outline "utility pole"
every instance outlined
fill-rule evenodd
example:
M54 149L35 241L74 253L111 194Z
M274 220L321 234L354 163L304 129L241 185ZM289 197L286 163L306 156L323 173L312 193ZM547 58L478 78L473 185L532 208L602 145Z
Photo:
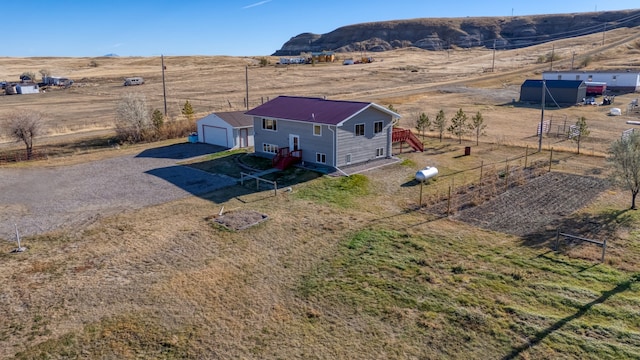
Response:
M541 118L540 122L538 152L541 152L542 144L543 131L544 115L545 104L546 90L546 81L544 78L542 81L542 88L541 109Z
M492 68L492 74L495 70L495 64L496 46L496 39L494 39L493 46L493 51Z
M246 109L248 112L249 108L249 90L248 71L248 65L246 65L245 69L246 95Z
M162 78L163 90L164 110L164 114L166 118L167 115L167 108L166 95L165 76L165 68L163 55L161 53Z

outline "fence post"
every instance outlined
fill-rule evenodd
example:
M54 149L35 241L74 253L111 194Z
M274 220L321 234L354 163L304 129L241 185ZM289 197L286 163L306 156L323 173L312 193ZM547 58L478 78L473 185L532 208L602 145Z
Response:
M553 148L552 146L550 150L550 154L549 165L548 172L551 172L552 157L553 155Z
M480 185L482 185L483 179L483 161L484 163L483 159L481 162L480 173Z
M509 172L508 157L505 161L505 191L508 190L508 184Z
M274 188L274 196L277 196L277 182L275 181L273 182Z
M556 253L558 251L559 241L560 232L558 228L557 231L557 232L555 244L555 249Z
M603 242L603 246L602 253L601 262L604 263L606 251L606 245L607 241L605 238Z
M524 169L528 168L527 167L528 157L528 144L526 147L525 156Z
M447 211L447 216L449 216L451 207L451 186L449 186L448 193Z

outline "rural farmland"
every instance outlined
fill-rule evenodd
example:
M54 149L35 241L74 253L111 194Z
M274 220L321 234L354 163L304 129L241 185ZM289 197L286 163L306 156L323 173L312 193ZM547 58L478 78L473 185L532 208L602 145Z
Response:
M454 358L509 359L569 358L592 359L632 359L640 357L640 215L629 209L630 192L612 187L608 180L607 149L638 116L633 110L612 118L606 106L576 106L546 109L544 118L553 122L539 152L536 128L541 119L540 105L518 103L519 87L525 79L538 78L551 66L537 59L550 51L551 44L498 52L492 67L492 50L478 49L432 52L408 48L376 54L374 63L347 65L341 63L276 66L274 57L263 67L259 57L165 57L169 118L179 118L181 105L189 99L199 118L215 111L244 110L246 70L251 108L279 95L310 96L366 101L395 108L403 116L400 125L411 130L422 111L433 120L441 108L449 120L460 108L470 117L480 111L488 125L477 146L475 137L425 132L423 153L393 145L397 163L346 177L335 177L295 168L270 175L283 186L276 194L251 182L202 191L180 191L206 184L207 173L219 179L237 178L243 166L261 166L250 152L215 150L191 154L185 138L154 143L93 145L88 139L113 137L114 109L120 97L128 91L143 92L153 108L164 108L159 58L0 58L0 79L14 79L23 72L49 68L74 80L73 86L38 94L0 96L0 115L15 109L32 109L47 113L46 134L34 144L49 155L40 161L0 165L0 174L25 174L53 196L41 208L29 207L5 187L0 196L2 222L18 221L15 213L36 219L58 209L60 222L41 231L25 230L25 252L15 254L11 224L4 226L0 246L0 358L221 358L449 359ZM640 38L634 28L611 31L604 46L596 35L555 42L556 69L569 68L572 51L590 59L589 68L640 68ZM71 198L74 181L89 189L93 179L123 173L95 183L108 193L86 191L82 206L62 209L55 192ZM167 195L160 201L134 201L126 186L134 165L145 164L135 175L151 196ZM565 128L584 115L591 131L577 155L575 143L565 138ZM555 244L557 231L607 242L606 259L600 263L602 248L586 243ZM439 175L422 186L413 177L424 166L437 166ZM220 219L225 214L236 221L260 222L252 226L226 227ZM191 182L172 177L175 170L205 174ZM617 95L614 105L624 109L638 94ZM124 77L143 76L145 85L123 87ZM0 152L22 146L4 138Z

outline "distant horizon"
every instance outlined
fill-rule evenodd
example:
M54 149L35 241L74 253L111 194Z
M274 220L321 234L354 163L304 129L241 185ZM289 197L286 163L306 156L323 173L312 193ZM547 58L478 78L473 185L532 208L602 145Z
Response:
M5 32L0 53L0 57L58 57L81 58L103 57L114 53L121 57L192 56L222 56L243 57L270 56L292 38L303 33L325 34L345 26L375 22L418 19L531 16L638 10L637 0L623 0L601 4L594 1L568 4L549 0L541 0L529 3L501 0L485 3L463 0L450 7L448 3L430 3L412 0L396 0L391 7L388 1L378 0L345 2L337 0L326 0L321 3L296 2L281 0L243 0L221 3L204 0L192 0L187 3L145 0L133 1L120 0L88 2L34 0L26 2L0 2L0 12L4 14L33 14L33 26L16 27L12 32Z

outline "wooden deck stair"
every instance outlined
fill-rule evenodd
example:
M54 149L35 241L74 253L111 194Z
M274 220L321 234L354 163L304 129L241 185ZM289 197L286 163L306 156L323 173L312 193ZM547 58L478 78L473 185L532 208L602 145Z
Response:
M408 129L399 128L395 127L397 128L393 128L392 138L392 142L405 142L409 144L414 150L422 152L424 151L424 146L422 142L414 135L412 131Z
M292 165L301 161L302 157L302 150L298 150L290 151L288 146L283 148L279 148L277 154L272 160L272 166L280 170L284 170Z

